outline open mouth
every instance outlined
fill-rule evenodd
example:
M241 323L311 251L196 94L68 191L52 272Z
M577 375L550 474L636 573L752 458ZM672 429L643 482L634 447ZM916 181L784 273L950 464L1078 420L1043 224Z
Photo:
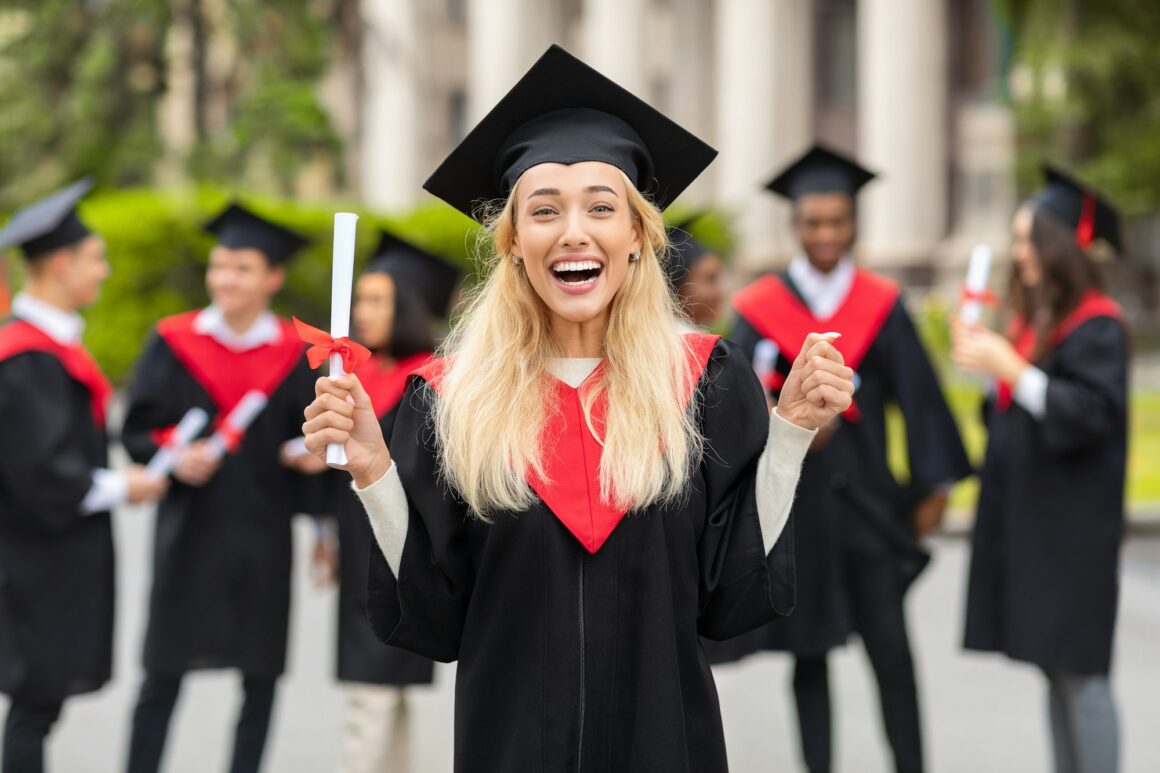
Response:
M582 261L562 261L552 266L551 270L554 276L562 283L572 286L581 286L594 283L603 272L604 267L600 262L592 260L584 260Z

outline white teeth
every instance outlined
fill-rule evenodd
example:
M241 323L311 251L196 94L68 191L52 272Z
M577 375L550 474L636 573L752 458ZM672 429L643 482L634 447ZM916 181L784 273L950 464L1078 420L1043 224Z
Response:
M571 261L557 264L552 267L553 272L568 272L598 270L601 268L601 264L595 261Z

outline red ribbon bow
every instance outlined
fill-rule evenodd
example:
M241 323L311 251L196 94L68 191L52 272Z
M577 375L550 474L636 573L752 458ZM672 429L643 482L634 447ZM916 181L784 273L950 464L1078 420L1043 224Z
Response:
M965 302L976 301L986 306L995 307L999 305L999 298L993 291L989 290L977 291L964 287L961 297L961 302Z
M300 338L311 346L306 353L311 368L317 368L327 361L332 354L340 355L346 373L351 373L373 356L370 350L346 337L335 338L324 331L307 324L294 317L292 319Z

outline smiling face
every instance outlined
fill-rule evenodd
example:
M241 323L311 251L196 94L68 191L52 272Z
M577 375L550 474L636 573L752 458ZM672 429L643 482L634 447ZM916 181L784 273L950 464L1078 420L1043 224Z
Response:
M272 298L281 287L286 273L281 266L272 266L263 253L256 249L246 248L231 248L219 245L212 250L206 276L207 290L212 302L220 308L227 317L255 314L267 308Z
M794 225L800 242L809 261L817 270L826 273L834 269L851 247L855 234L855 218L852 198L844 193L809 193L797 199L794 210Z
M622 286L629 269L629 256L643 246L640 231L628 201L624 175L617 167L601 162L584 162L568 165L556 163L540 164L524 172L515 189L515 232L511 253L521 260L529 282L555 322L586 323L607 318L612 301Z

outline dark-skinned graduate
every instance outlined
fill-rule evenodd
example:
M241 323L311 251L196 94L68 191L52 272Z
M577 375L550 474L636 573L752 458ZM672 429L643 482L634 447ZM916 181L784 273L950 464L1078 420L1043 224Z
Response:
M148 459L190 408L202 408L212 419L204 432L177 460L171 489L158 507L153 544L153 576L143 654L144 677L133 716L127 768L132 773L151 773L160 767L172 716L185 674L203 669L230 669L240 673L244 696L237 719L229 771L251 773L260 767L273 708L277 680L285 668L291 593L292 515L324 510L325 486L317 458L291 454L283 447L300 436L302 401L310 399L313 379L302 342L290 322L275 315L268 307L285 280L287 260L307 243L300 235L235 203L205 226L218 239L210 254L206 275L210 306L160 320L136 367L122 440L134 459ZM254 390L266 401L247 428L232 412ZM225 438L225 453L212 439Z
M1039 667L1048 682L1048 711L1055 768L1058 773L1115 773L1119 768L1119 725L1110 679L1118 601L1120 553L1125 524L1124 491L1127 460L1129 334L1119 306L1106 294L1096 257L1123 253L1118 213L1105 196L1063 171L1047 167L1045 187L1017 210L1012 221L1012 271L1006 305L1014 318L1005 336L978 325L958 325L954 332L954 359L961 368L991 377L995 385L985 407L988 438L973 536L965 630L966 649L1002 653L1010 659Z
M323 532L314 554L319 577L337 576L339 591L337 615L336 674L346 693L347 703L339 769L345 773L412 772L409 688L433 683L433 660L378 641L370 625L367 610L368 575L373 551L378 551L366 512L350 486L350 476L338 470L332 474L334 510L338 524L337 556L331 538ZM461 271L437 255L385 230L373 257L355 284L351 323L357 340L373 353L355 372L370 399L385 438L391 435L410 374L430 361L435 347L437 320L447 317Z
M666 229L661 212L709 164L716 152L662 114L558 47L551 47L433 174L425 186L461 211L487 221L492 239L482 276L433 361L410 378L388 447L365 390L356 377L318 380L305 427L308 448L320 455L328 442L342 443L378 546L367 602L372 627L379 639L441 661L457 661L453 764L457 773L721 773L727 764L717 693L698 635L727 639L792 611L793 599L792 535L785 527L802 459L818 427L849 405L853 377L827 336L814 333L786 382L781 404L771 413L756 377L737 347L715 336L678 331L679 311L664 271Z
M856 373L853 405L822 430L806 459L794 509L799 571L798 605L793 616L738 644L743 652L756 647L795 654L793 685L804 766L812 773L832 770L831 706L827 653L855 632L861 640L877 680L884 729L899 773L923 771L921 720L914 661L905 619L905 593L929 559L917 539L940 521L950 485L972 471L955 423L896 283L855 263L857 194L875 175L849 158L817 144L783 169L766 187L792 202L792 225L801 249L784 272L764 275L733 298L737 319L731 339L751 358L775 400L808 332L815 329L841 333L835 344ZM897 481L888 464L886 409L896 405L904 420L910 479Z
M111 678L114 610L114 549L110 510L124 504L155 500L165 492L166 482L137 467L116 471L109 468L106 420L112 388L82 342L84 323L78 311L95 302L110 269L103 239L83 222L76 207L92 185L84 179L17 212L0 233L0 250L17 246L26 260L27 282L12 301L11 318L0 324L0 535L0 691L10 697L3 738L2 773L41 773L45 764L45 742L69 697L98 690Z

